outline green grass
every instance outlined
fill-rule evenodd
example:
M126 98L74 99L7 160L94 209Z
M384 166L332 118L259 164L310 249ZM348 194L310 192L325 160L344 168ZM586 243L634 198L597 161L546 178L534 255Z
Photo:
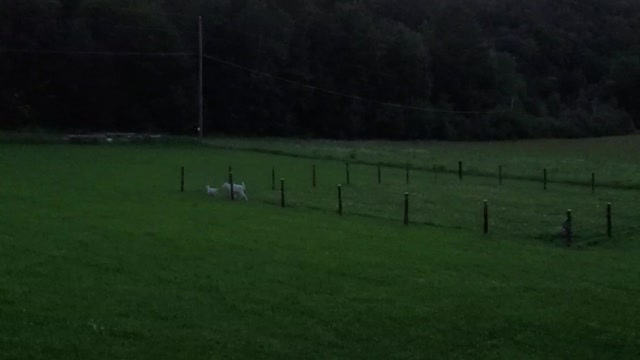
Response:
M402 170L385 170L382 186L375 184L375 166L353 165L351 186L345 186L345 217L335 214L336 183L344 183L344 165L338 162L191 146L92 146L0 144L0 352L2 359L137 358L248 359L314 358L318 359L523 358L634 358L640 355L640 313L637 306L640 272L636 216L637 192L623 189L599 189L594 197L588 188L555 184L545 192L538 183L512 180L499 187L490 178L468 177L461 183L452 175L415 174L407 188ZM222 184L228 164L233 165L236 181L246 181L250 202L232 202L224 198L211 199L204 194L204 184ZM567 207L573 207L578 241L597 240L599 245L566 250L555 232ZM278 208L279 193L271 191L271 166L287 181L289 209ZM614 202L614 239L604 237L602 203ZM492 224L490 236L481 236L481 200L490 199ZM412 226L402 227L402 193L411 191ZM179 193L179 166L186 167L186 193ZM311 189L311 163L318 166L318 189ZM611 155L611 162L625 161Z
M377 166L351 163L350 170L351 185L346 185L346 172L344 163L324 158L321 154L331 154L336 149L325 142L311 142L304 148L285 143L273 143L279 146L290 145L290 156L277 156L263 153L274 149L270 143L255 142L253 150L235 153L234 159L225 160L215 168L204 163L187 168L189 183L202 184L207 182L222 183L226 177L226 164L238 164L233 168L237 180L248 179L252 198L275 205L279 204L279 194L271 190L271 167L276 167L276 187L279 187L279 177L285 178L288 204L295 207L333 212L337 206L337 184L343 184L345 213L393 221L403 221L403 193L410 192L410 218L413 223L475 231L482 230L482 212L483 200L488 200L490 209L490 230L492 235L521 240L540 240L559 244L563 241L558 235L561 223L565 220L567 210L572 209L576 242L580 244L607 243L606 228L606 204L612 202L616 237L626 239L640 231L636 220L636 205L640 199L640 192L627 188L597 186L595 194L591 193L591 187L550 181L546 192L541 182L506 179L500 187L496 177L466 175L460 182L455 173L445 172L435 173L411 169L410 184L406 184L405 170L398 167L383 167L382 172L382 185L377 185ZM486 152L495 144L472 144L477 147L470 155ZM318 188L311 188L312 164L317 166ZM581 153L575 152L569 163L580 162ZM517 164L518 152L505 151ZM550 168L566 162L565 157L559 157ZM456 153L449 155L447 162L455 164ZM315 148L314 153L320 157L313 160L308 152ZM633 242L625 242L624 246L635 246ZM625 147L620 147L620 153L628 151ZM619 158L610 154L614 163ZM373 147L373 142L365 145ZM455 145L445 144L445 148Z
M550 182L590 184L592 171L596 173L597 183L601 186L607 186L621 188L640 188L640 159L636 156L640 151L640 135L616 137L572 140L545 140L486 142L449 142L427 141L404 142L368 141L345 142L341 141L309 141L278 139L250 139L220 138L208 141L212 146L237 149L247 149L313 158L338 159L348 161L375 164L379 162L404 168L407 163L414 167L431 170L434 165L451 172L457 172L458 161L463 161L466 173L495 177L498 171L498 166L502 164L505 177L541 181L543 168L547 168Z

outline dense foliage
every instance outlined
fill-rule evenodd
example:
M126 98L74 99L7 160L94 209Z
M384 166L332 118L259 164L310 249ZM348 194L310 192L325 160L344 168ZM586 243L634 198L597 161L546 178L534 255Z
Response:
M0 127L12 129L38 128L71 130L165 131L194 134L197 126L197 56L145 56L121 52L198 52L197 15L203 16L205 53L218 59L324 89L357 96L368 100L346 97L260 75L210 59L205 59L205 128L207 133L354 138L358 137L467 139L595 136L633 132L640 123L640 55L640 3L635 0L458 0L194 0L185 2L161 0L0 0Z

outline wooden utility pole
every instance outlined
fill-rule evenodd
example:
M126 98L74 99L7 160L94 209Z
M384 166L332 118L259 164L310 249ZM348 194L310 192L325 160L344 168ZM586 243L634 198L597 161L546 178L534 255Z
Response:
M203 123L203 47L202 24L202 17L200 16L198 17L199 39L199 70L198 105L198 124L199 138L202 139L204 134Z

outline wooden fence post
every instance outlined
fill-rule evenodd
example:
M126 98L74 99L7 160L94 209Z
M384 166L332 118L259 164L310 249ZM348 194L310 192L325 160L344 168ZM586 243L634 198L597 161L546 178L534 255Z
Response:
M272 191L275 191L276 187L275 189L275 167L272 167L271 180L272 178Z
M230 187L230 197L233 202L235 196L234 192L233 175L232 170L231 172L231 167L229 167L230 170L228 174L229 180L228 180Z
M567 210L566 231L566 244L569 248L572 244L573 229L572 228L572 212L570 208L569 210Z
M483 231L485 235L488 234L489 230L488 215L489 217L488 210L488 201L486 200L484 200L484 208L483 217L484 223L483 221L484 226L483 227Z
M313 188L316 188L316 166L317 165L313 164L312 171L312 184Z
M612 218L611 203L608 203L607 206L607 234L608 238L611 238L612 236Z
M409 164L406 164L406 184L408 185L410 182L410 171Z
M347 161L346 166L346 180L348 186L350 183L350 171L349 164Z
M338 214L342 216L343 212L342 193L342 189L340 184L338 184Z
M283 178L281 178L281 207L284 208L285 208L285 179Z
M181 192L184 192L185 174L185 169L183 165L181 168Z
M404 226L409 225L409 193L407 192L405 192L404 197Z

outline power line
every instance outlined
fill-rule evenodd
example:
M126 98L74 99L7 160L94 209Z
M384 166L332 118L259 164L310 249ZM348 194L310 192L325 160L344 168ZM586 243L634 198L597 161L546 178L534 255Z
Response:
M153 32L157 34L171 34L175 33L179 36L187 37L187 35L192 35L197 36L198 32L197 31L183 30L179 28L175 27L165 27L167 28L158 27L135 25L114 24L110 24L109 30L117 29L132 30L127 32L127 34L142 34L146 31ZM47 32L50 33L54 33L62 35L71 35L75 33L79 29L72 28L71 30L65 29L48 29ZM92 34L96 32L96 28L88 27L87 30L89 30ZM5 32L5 34L10 34L10 32ZM86 29L80 29L81 32Z
M54 55L75 55L98 56L134 56L165 57L186 57L193 56L195 53L187 52L155 52L125 51L118 52L108 51L86 51L64 50L48 50L26 49L10 49L0 48L0 53L32 54L47 55L47 54Z
M111 24L112 27L126 29L131 29L146 30L159 32L164 33L170 33L174 31L178 33L189 34L198 34L198 31L183 30L176 27L168 27L164 28L160 27L156 27L136 25L127 25L115 24Z
M380 101L371 99L356 95L344 93L319 87L298 81L286 78L250 68L228 61L220 59L210 55L205 54L203 57L210 60L232 67L240 69L254 74L271 78L294 85L329 94L363 102L367 102L381 105L412 110L436 113L465 114L470 115L477 115L493 113L499 113L505 111L461 111L411 106L402 104Z
M85 7L81 10L104 10L106 9L111 10L131 13L135 13L149 15L149 9L137 9L129 7L104 6L103 6L95 6L91 7ZM162 14L151 14L154 15L165 15L185 19L195 20L198 17L194 16L188 16L181 13L167 11L161 7L159 8L153 8L153 10L160 10Z
M328 89L293 80L261 71L244 66L209 55L203 54L203 58L222 64L249 72L258 75L270 78L304 88L337 96L354 100L392 107L425 112L476 115L505 112L503 111L461 111L442 109L412 106L396 103L380 101ZM110 51L85 51L63 50L12 49L0 48L0 53L30 54L43 55L64 55L87 56L108 56L123 57L127 56L148 57L189 57L197 55L191 52L156 52L122 51L118 52Z

